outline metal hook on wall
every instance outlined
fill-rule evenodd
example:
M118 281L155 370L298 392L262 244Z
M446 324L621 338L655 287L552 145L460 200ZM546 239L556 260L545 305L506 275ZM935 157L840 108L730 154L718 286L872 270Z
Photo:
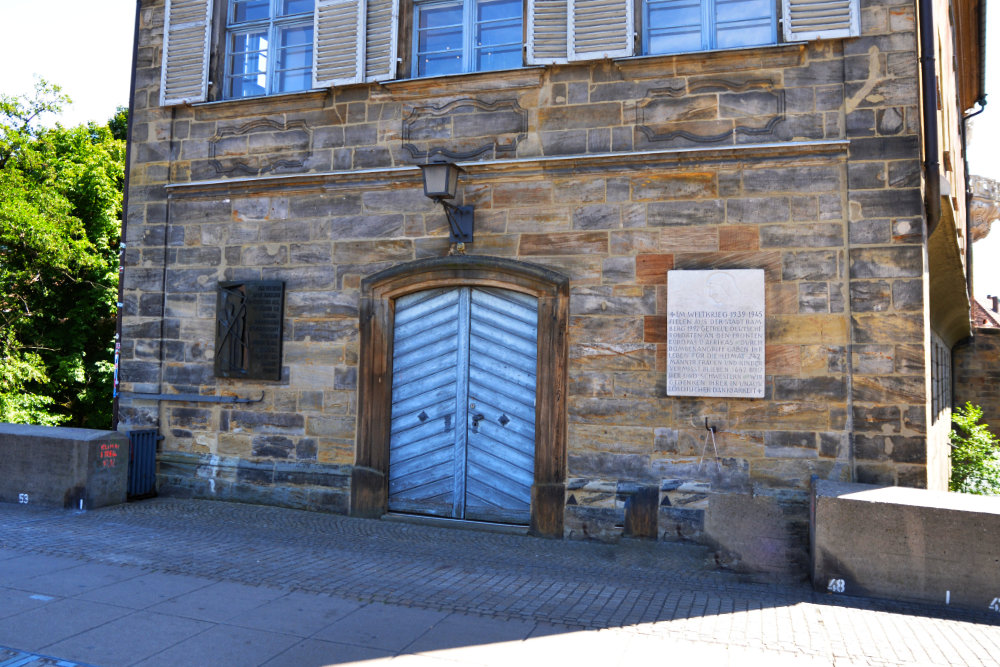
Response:
M704 419L705 425L706 430L710 431L713 435L717 432L717 427L715 426L710 426L708 420L708 419L707 415Z

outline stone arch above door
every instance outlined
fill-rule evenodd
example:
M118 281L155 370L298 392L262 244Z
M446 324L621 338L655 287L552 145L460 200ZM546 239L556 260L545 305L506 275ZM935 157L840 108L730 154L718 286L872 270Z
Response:
M543 267L502 258L479 256L451 256L401 264L368 277L362 281L360 312L360 338L358 422L356 454L351 487L351 515L377 517L388 511L389 438L392 390L392 354L395 299L415 292L442 287L495 287L531 295L538 299L538 368L537 379L534 481L532 487L530 527L533 534L562 537L565 493L567 436L566 399L568 345L569 278Z

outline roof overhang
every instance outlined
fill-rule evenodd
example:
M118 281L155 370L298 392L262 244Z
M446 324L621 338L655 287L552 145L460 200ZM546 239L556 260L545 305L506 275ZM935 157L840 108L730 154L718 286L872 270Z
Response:
M971 305L968 292L962 253L958 245L958 237L955 224L955 215L949 197L942 197L942 210L940 222L928 239L928 256L930 295L929 299L931 327L949 347L971 335Z

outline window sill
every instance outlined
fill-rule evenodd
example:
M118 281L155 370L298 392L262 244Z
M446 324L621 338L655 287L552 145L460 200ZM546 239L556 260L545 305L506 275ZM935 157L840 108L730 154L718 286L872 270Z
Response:
M635 78L654 78L674 74L715 73L723 71L758 70L767 67L778 67L799 62L806 49L806 44L801 42L790 42L777 44L666 54L647 54L615 59L615 64L624 72ZM664 67L665 63L671 63L673 67Z
M329 92L328 88L322 88L270 95L207 101L190 105L197 110L203 110L224 115L231 109L236 115L245 115L247 104L265 104L269 106L268 112L275 112L289 110L300 110L304 99L315 100L318 105L322 104Z
M430 94L472 94L487 91L540 87L546 67L542 66L530 66L511 70L493 70L487 71L393 80L381 82L381 86L391 93L393 97L421 97Z

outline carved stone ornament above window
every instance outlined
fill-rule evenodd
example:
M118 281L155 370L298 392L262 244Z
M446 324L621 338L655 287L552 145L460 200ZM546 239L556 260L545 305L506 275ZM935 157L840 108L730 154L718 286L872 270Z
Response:
M785 104L784 91L777 88L772 81L763 79L740 82L717 79L693 81L686 86L651 89L637 107L637 128L646 141L659 147L716 144L730 145L744 143L749 136L754 142L779 139L775 132L785 118Z
M303 171L313 149L313 132L304 121L288 121L281 123L266 118L252 121L239 126L221 127L215 136L209 140L209 156L217 173L221 175L261 175L269 173L285 173Z
M514 156L519 142L525 138L528 130L528 112L520 107L516 99L502 100L492 103L466 98L440 106L420 106L412 108L402 121L403 146L415 161L425 162L439 156L452 160L491 159Z

